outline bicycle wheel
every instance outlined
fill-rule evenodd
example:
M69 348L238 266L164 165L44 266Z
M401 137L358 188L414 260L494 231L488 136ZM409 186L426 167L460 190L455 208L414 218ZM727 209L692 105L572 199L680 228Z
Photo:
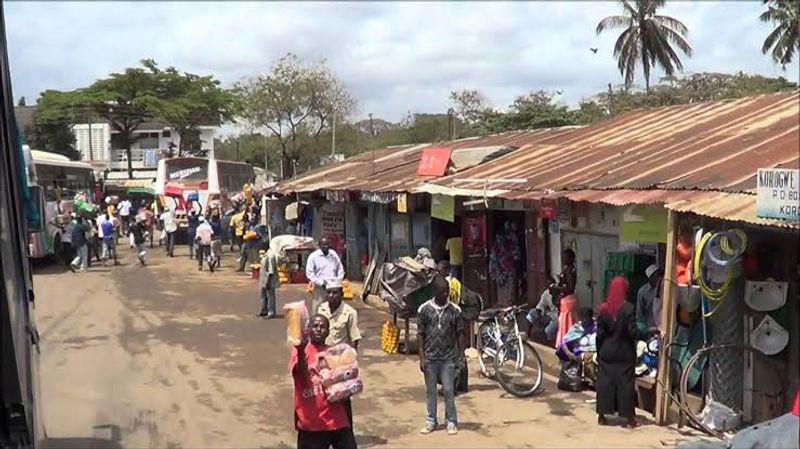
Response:
M478 336L477 341L479 353L478 359L481 372L481 374L488 378L494 378L494 360L496 352L497 352L494 338L492 334L493 330L493 326L492 323L487 321L480 324L478 331Z
M518 337L506 342L498 352L494 360L494 372L499 383L505 391L517 397L530 397L540 389L543 375L541 358L533 346L527 343L522 343Z

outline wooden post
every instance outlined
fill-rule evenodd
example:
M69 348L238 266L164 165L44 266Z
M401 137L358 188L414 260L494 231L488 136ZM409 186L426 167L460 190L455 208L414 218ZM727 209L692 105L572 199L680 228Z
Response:
M670 362L666 348L673 338L676 312L676 304L674 292L676 267L675 266L676 238L676 222L674 210L668 210L666 248L666 255L662 296L662 314L660 327L663 333L660 348L656 388L655 419L657 425L664 425L667 420L670 402L668 395L671 383Z

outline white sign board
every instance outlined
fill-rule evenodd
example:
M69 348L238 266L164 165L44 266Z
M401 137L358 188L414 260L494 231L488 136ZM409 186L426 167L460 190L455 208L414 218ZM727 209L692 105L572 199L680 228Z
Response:
M756 216L764 218L773 218L791 220L800 220L800 169L758 169L757 178L757 209Z

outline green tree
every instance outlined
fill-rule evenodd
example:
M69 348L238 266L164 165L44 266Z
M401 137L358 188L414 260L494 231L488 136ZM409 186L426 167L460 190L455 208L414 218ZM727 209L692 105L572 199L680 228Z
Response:
M26 143L33 148L64 155L73 160L80 160L80 154L75 148L75 138L71 127L75 121L75 109L71 95L55 90L46 90L40 95L32 125L23 130Z
M657 14L657 10L665 4L665 0L636 0L632 2L621 0L624 14L607 17L600 21L595 32L600 34L607 29L620 28L624 29L616 41L614 48L614 56L617 60L620 73L624 75L626 86L632 86L637 65L641 64L645 80L646 92L649 93L651 69L656 66L663 68L667 75L673 75L677 71L683 71L683 65L673 45L688 56L692 56L692 49L686 38L688 30L684 24L675 18Z
M178 157L185 153L196 156L206 156L205 151L201 150L200 133L199 126L204 125L219 126L233 119L236 102L233 94L220 86L220 82L212 76L203 76L179 71L172 66L162 70L154 61L148 59L141 62L157 79L157 96L164 101L156 102L156 119L167 123L180 137L178 145Z
M775 24L776 26L765 39L762 48L762 53L766 54L770 52L774 63L781 64L784 69L793 59L796 51L800 50L800 39L798 35L800 27L800 0L763 0L767 8L759 17L762 22Z
M456 133L458 137L466 137L474 134L477 130L478 125L484 118L487 112L491 111L491 105L487 97L479 91L475 89L463 89L455 91L451 91L449 98L453 105L458 118L463 124L460 131Z
M297 161L301 155L318 141L321 133L334 125L334 121L340 124L345 123L355 110L356 102L343 84L329 68L325 62L307 62L290 53L278 60L266 74L251 77L236 85L236 91L239 96L241 107L237 114L254 129L266 128L278 141L282 158L282 175L292 174L291 161Z
M138 138L135 132L143 123L156 117L158 113L163 107L164 99L159 97L159 78L148 68L128 68L123 72L110 74L107 78L98 80L89 87L66 93L73 106L87 105L95 113L107 121L118 133L115 137L116 143L126 151L128 177L132 178L132 167L131 146Z

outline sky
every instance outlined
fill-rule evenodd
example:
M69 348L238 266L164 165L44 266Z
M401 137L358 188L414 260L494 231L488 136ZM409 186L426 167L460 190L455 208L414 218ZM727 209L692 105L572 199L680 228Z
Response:
M617 2L574 1L570 2L424 2L281 3L277 2L137 2L5 2L7 34L14 97L25 96L30 105L43 89L76 89L147 58L193 73L213 74L227 86L247 76L263 73L280 57L290 51L307 60L324 59L358 101L357 119L372 113L377 117L396 122L409 112L446 112L450 91L470 87L482 91L494 106L503 110L516 96L535 90L562 91L558 100L570 105L622 81L611 53L619 30L597 36L594 29L601 18L622 12ZM797 61L784 71L759 50L771 27L757 19L764 7L760 1L702 1L694 2L668 2L662 12L686 23L694 55L684 60L686 72L747 72L798 80Z

